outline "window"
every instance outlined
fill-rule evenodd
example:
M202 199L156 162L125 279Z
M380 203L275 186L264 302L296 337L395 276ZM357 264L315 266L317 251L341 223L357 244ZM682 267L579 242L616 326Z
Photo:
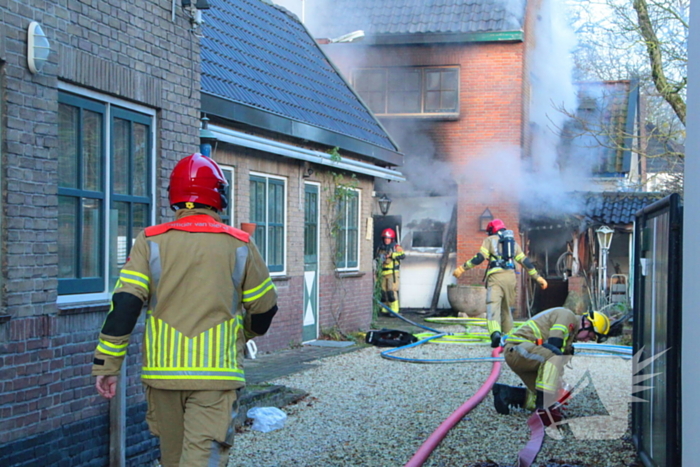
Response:
M136 235L150 223L152 207L151 179L153 155L152 135L153 117L108 103L62 92L59 95L58 120L58 143L59 147L58 170L59 185L58 190L59 219L58 230L58 295L108 292L125 262Z
M234 201L233 197L234 187L234 167L221 166L224 176L228 183L226 195L227 194L228 205L226 209L220 213L221 218L223 223L228 225L235 226L234 221Z
M359 266L359 228L360 206L360 191L352 189L347 189L338 205L339 213L339 228L337 238L336 267L339 269L357 269Z
M285 271L285 226L286 204L285 179L256 174L250 176L250 222L257 224L253 238L270 271L281 273Z
M354 72L354 84L357 91L373 112L380 115L405 115L428 114L441 115L458 113L459 71L457 67L424 68L415 67L405 67L401 68L371 69L362 69Z

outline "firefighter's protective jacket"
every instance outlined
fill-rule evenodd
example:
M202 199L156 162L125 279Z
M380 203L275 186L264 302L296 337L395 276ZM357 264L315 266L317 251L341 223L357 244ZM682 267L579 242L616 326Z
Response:
M483 241L479 251L471 259L464 263L465 269L470 269L482 263L485 259L489 261L487 275L488 276L510 270L504 268L498 264L502 258L499 249L499 236L496 234L486 237ZM524 267L532 278L536 280L539 275L534 265L521 249L520 245L516 241L515 246L515 254L513 259Z
M507 336L505 346L506 360L514 371L519 372L514 366L518 365L517 361L509 361L511 355L527 360L533 360L540 363L535 380L535 390L548 394L555 394L560 385L564 365L573 353L573 343L580 328L580 318L567 308L559 307L543 311L524 323L512 334ZM548 348L539 347L543 344L552 345L556 341L563 356L558 356ZM512 352L512 345L525 348L521 351Z
M175 221L150 227L139 234L123 268L113 294L112 306L99 336L92 375L118 375L129 341L144 302L147 306L143 345L143 383L155 388L178 390L227 390L244 386L245 380L242 363L246 338L254 337L256 326L250 322L253 315L275 314L277 294L261 255L246 233L221 223L220 217L209 209L185 209L177 211Z
M557 338L562 339L562 343L561 352L566 355L571 355L572 353L574 339L579 331L582 318L563 306L546 310L538 314L524 323L520 327L507 337L506 343L511 343L516 344L524 342L530 342L534 344L540 345L547 342L549 338Z
M389 275L400 269L400 261L405 258L405 254L401 246L394 242L393 242L388 245L382 245L378 248L377 255L381 263L381 275Z

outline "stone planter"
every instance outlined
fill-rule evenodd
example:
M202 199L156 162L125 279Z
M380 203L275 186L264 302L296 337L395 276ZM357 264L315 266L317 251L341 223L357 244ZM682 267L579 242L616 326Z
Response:
M447 294L448 300L452 308L457 311L459 317L485 317L486 311L486 289L484 286L456 285L450 284L447 288Z

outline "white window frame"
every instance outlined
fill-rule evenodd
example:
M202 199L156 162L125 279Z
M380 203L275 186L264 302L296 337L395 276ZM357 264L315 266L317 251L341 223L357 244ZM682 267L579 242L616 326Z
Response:
M287 273L287 262L288 246L287 242L288 228L288 213L289 209L288 202L288 177L274 175L258 172L250 171L248 177L249 182L251 176L262 178L279 180L283 182L284 190L283 189L284 197L283 236L283 249L284 247L283 258L282 271L270 271L270 276L285 276ZM266 225L268 224L269 214L268 206L265 207L266 221ZM252 217L252 213L249 212L249 221ZM265 248L265 253L269 252L269 248ZM268 238L266 238L266 245L269 244ZM264 257L265 261L267 265L267 258ZM269 232L268 228L265 232ZM248 182L248 188L250 185Z
M358 223L357 228L357 266L347 267L337 267L336 270L341 272L348 271L359 271L361 266L361 239L360 235L362 215L362 190L358 188L347 188L348 191L353 191L357 193L357 207L358 205L357 220ZM348 242L346 238L344 243L347 251ZM346 212L344 215L347 219L347 208L348 204L346 202ZM347 252L346 250L343 255L347 256ZM347 258L345 262L347 265Z
M231 181L227 191L228 197L228 203L230 215L228 221L228 225L236 227L236 223L235 221L236 217L235 206L235 196L234 192L235 186L235 166L228 166L219 164L223 172L229 172Z
M81 97L101 102L105 105L105 118L107 123L112 121L111 106L115 106L146 115L152 118L150 139L151 143L149 162L152 168L151 173L151 209L149 213L149 221L152 226L155 219L157 201L154 196L156 184L156 129L158 125L156 110L150 108L70 84L58 81L58 90L74 94ZM104 264L103 268L104 282L103 292L65 295L58 295L56 301L57 305L66 304L74 304L105 301L110 299L112 295L109 284L110 264L109 257L110 253L108 248L111 229L110 215L111 195L111 175L110 170L105 170L105 217L104 221L105 229L103 239L103 255ZM108 123L104 142L107 148L111 148L111 137L110 126ZM111 155L108 151L106 169L109 165Z

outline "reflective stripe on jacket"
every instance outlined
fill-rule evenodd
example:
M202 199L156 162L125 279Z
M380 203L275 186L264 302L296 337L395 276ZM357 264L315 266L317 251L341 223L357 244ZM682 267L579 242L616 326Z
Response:
M517 344L523 342L529 342L540 345L545 342L551 337L561 338L563 341L562 353L569 353L575 337L579 330L580 326L580 317L575 314L569 309L562 307L556 307L544 311L538 314L524 323L511 334L507 336L506 343Z
M244 385L243 357L246 338L255 337L250 325L252 315L267 312L276 305L277 293L261 255L246 233L220 223L218 215L207 209L183 209L176 212L176 221L151 227L140 233L121 272L114 293L130 293L148 305L143 342L143 367L142 378L145 384L162 389L194 390L205 389L234 389ZM106 361L101 370L106 372L119 367L126 352L129 336L111 336L101 333L95 357Z

